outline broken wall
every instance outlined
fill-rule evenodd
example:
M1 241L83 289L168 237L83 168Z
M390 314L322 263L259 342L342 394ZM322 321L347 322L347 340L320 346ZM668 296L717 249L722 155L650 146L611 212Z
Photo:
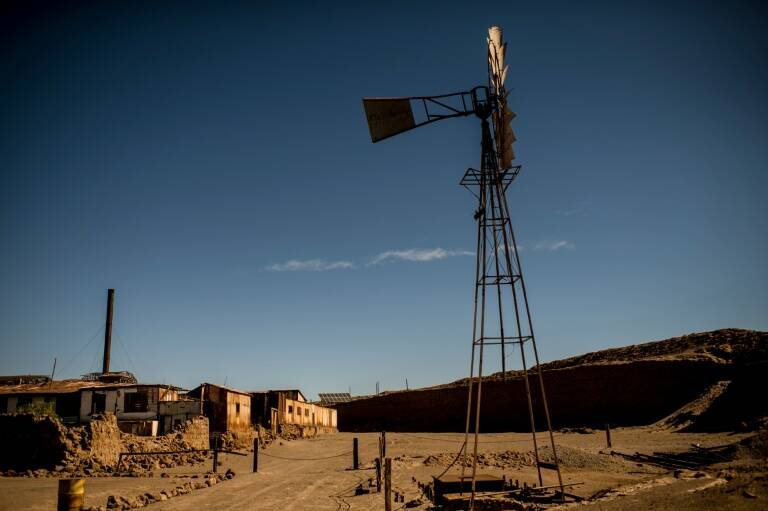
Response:
M120 452L123 450L122 433L118 427L117 418L112 414L105 414L101 415L93 415L89 424L84 427L89 439L88 445L91 458L95 461L104 466L116 466Z
M202 449L209 449L209 435L208 418L200 416L190 419L167 435L159 437L144 437L121 433L117 420L113 414L94 415L90 423L83 426L67 427L57 420L47 416L37 417L30 414L1 414L0 419L0 471L13 470L17 472L42 469L72 472L83 470L88 474L92 471L109 470L115 468L121 452L139 452ZM187 455L174 455L162 460L168 466L199 461L199 457L191 457ZM155 461L148 456L147 461Z

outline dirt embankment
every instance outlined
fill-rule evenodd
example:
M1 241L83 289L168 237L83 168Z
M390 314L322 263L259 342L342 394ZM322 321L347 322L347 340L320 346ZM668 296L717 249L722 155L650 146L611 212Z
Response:
M626 426L651 424L679 412L693 401L699 400L695 413L673 425L693 431L708 431L750 429L768 413L768 405L757 397L757 389L765 388L768 333L728 329L598 352L541 365L553 427L602 427L607 423ZM466 379L451 384L411 391L389 393L337 405L340 431L464 431L468 392ZM487 432L530 431L524 381L519 373L509 373L506 383L497 374L483 380L481 430ZM535 371L531 387L538 430L546 426ZM722 385L718 392L706 393L716 384Z

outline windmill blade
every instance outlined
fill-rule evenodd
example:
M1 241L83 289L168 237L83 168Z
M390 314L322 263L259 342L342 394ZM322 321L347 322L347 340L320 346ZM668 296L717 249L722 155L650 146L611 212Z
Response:
M496 109L491 118L494 131L498 161L501 171L510 168L515 157L512 144L516 139L510 124L515 115L509 108L507 104L507 93L504 85L508 74L508 67L505 63L505 58L507 45L503 40L503 30L497 26L489 27L489 34L488 38L489 80L493 87L496 100Z

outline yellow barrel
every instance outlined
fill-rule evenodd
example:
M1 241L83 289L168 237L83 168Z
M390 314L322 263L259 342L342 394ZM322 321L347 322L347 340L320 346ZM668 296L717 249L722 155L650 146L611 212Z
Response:
M85 493L85 479L59 479L57 511L81 511L84 505Z

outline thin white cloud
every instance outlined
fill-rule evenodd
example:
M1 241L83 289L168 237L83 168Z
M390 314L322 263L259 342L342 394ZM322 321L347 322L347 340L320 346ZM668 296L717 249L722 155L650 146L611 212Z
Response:
M558 240L556 241L540 241L532 243L531 248L535 250L553 251L557 251L565 249L570 250L575 248L575 244L571 242L563 240Z
M512 255L515 251L513 245L508 243L507 246L507 251ZM523 245L517 242L516 247L518 252L523 251L524 249ZM497 249L497 253L503 253L504 244L499 244L498 248Z
M404 261L421 262L427 262L444 259L449 257L464 256L473 256L475 252L460 250L447 250L439 247L431 249L420 249L392 250L383 252L372 258L368 265L374 265L386 262Z
M589 201L582 201L578 202L576 206L569 208L555 210L555 214L563 216L573 216L588 212L590 208L591 204Z
M277 272L310 271L323 271L343 269L354 269L355 265L351 262L347 261L327 261L320 259L313 259L309 260L292 260L282 263L276 263L263 268L268 271Z
M555 214L563 216L572 216L577 215L583 212L585 210L582 208L571 208L573 209L569 209L555 210Z

